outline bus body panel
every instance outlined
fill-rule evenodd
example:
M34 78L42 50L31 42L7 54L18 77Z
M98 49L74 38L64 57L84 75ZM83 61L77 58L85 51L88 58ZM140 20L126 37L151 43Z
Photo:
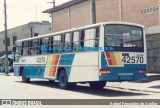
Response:
M98 65L98 51L93 51L95 52L83 52L75 54L75 58L72 65L71 74L69 78L69 82L76 82L74 81L78 82L93 81L99 81L99 77L98 76L99 72Z
M70 83L71 82L76 82L95 81L99 81L99 76L98 78L99 73L98 64L98 51L93 51L95 52L87 52L72 54L56 54L45 56L39 56L23 57L21 58L19 63L15 63L14 66L15 68L14 72L15 76L20 76L20 67L24 69L25 73L25 76L28 78L41 78L55 80L58 78L58 68L64 68L67 73L67 75Z
M140 70L145 69L146 69L147 65L146 62L147 62L145 58L147 58L146 57L145 53L133 52L115 52L105 51L101 53L101 70L104 70L109 71L109 72L105 74L101 74L99 77L101 81L105 80L110 81L123 81L134 80L145 79L146 77L147 76L143 73L140 73Z

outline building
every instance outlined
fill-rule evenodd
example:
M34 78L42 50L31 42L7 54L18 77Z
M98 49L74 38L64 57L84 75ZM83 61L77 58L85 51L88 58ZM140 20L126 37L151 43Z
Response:
M31 22L27 24L13 28L8 30L8 51L11 52L16 40L24 39L27 38L34 37L40 35L51 33L51 23L48 21L43 21L41 22ZM3 32L0 32L0 55L3 55L5 50L5 31L1 31Z
M125 21L130 22L137 23L147 26L145 27L150 27L160 25L160 16L159 7L160 1L158 0L95 0L96 10L96 21L97 23L101 22L114 21ZM44 13L48 13L51 14L52 18L52 21L53 31L56 31L55 32L76 27L81 26L87 25L92 23L92 15L91 6L92 0L73 0L69 2L68 2L51 9L44 11ZM63 27L62 25L63 23Z
M65 3L61 5L55 7L51 9L46 10L42 13L47 13L51 14L52 18L52 31L55 32L86 25L91 24L93 20L92 16L93 16L92 6L93 1L95 1L96 21L96 23L102 22L113 21L123 21L137 23L144 25L146 27L146 31L147 35L146 34L147 39L148 59L148 71L153 72L160 72L160 39L160 0L72 0L70 1Z

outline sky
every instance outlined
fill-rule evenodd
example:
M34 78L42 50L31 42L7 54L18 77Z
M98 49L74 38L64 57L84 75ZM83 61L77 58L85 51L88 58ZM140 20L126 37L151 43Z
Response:
M54 5L50 3L47 2L51 2L54 0L6 0L7 2L7 15L8 29L16 27L22 25L26 24L33 21L50 21L51 23L51 17L49 17L49 14L43 13L42 13L43 11L48 9L52 7ZM3 31L4 29L4 8L3 3L4 5L4 0L0 0L0 31ZM70 0L55 0L57 5L61 4L68 1Z

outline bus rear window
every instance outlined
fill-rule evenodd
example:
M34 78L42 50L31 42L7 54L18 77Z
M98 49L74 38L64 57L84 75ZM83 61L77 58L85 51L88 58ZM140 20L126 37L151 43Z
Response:
M105 40L104 38L105 47L113 47L115 50L120 51L143 51L144 47L143 49L143 29L140 27L135 26L125 25L111 24L113 25L106 25L105 28Z

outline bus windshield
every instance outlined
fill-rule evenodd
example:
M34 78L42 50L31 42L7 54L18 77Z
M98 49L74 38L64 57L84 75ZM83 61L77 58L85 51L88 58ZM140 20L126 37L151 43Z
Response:
M114 51L140 51L140 52L144 51L143 44L143 29L142 27L127 25L114 24L110 24L105 26L105 34L104 43L105 47L113 47L114 49Z

